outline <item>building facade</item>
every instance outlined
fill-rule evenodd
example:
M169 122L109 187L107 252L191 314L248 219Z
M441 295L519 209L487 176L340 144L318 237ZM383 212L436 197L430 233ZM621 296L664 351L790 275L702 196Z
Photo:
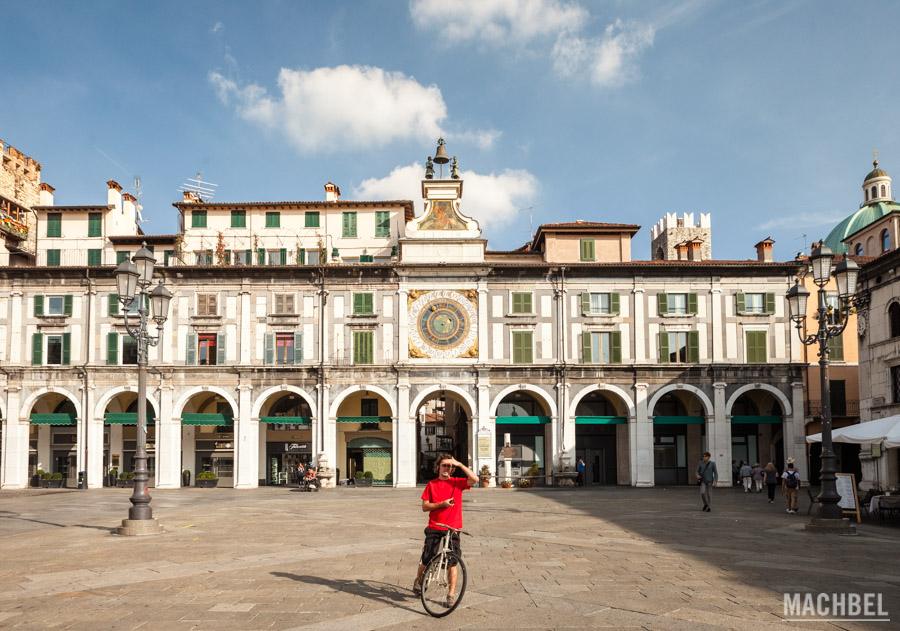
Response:
M753 260L715 260L704 255L632 261L631 240L640 228L629 224L576 222L541 225L531 243L510 253L489 251L478 222L465 214L462 179L436 179L428 168L421 186L425 212L415 217L411 201L344 201L331 182L322 202L209 203L191 195L175 204L182 226L175 235L142 235L135 198L110 181L105 206L54 206L50 186L38 203L15 202L34 218L32 258L8 249L0 273L0 366L3 489L28 487L38 469L63 473L70 483L84 470L89 488L101 486L109 469L131 470L135 445L136 356L115 291L114 266L146 242L157 253L159 275L174 295L160 345L150 350L148 433L152 478L158 488L179 487L184 472L215 471L221 484L244 488L284 482L297 462L316 462L334 474L329 483L370 472L377 484L411 487L424 477L436 451L447 449L462 461L497 474L501 448L515 454L512 476L530 471L549 481L584 457L590 483L641 486L690 483L703 450L712 451L727 486L729 460L774 461L805 456L803 357L790 325L784 295L799 267L761 254ZM710 240L709 218L701 220ZM683 243L681 234L663 240Z

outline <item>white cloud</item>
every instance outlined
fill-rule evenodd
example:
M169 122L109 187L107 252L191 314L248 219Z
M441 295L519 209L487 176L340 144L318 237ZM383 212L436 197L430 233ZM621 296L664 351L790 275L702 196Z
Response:
M464 194L461 204L462 213L477 218L483 228L495 228L509 224L516 218L519 210L532 204L537 194L538 180L527 170L505 170L499 173L482 174L463 170L460 175L464 182ZM371 178L363 181L354 190L354 196L359 199L416 199L417 214L422 213L421 188L420 183L424 175L424 164L414 164L396 167L384 178Z
M443 126L448 112L440 90L436 85L424 86L409 76L375 67L342 65L335 67L323 67L308 71L282 68L277 79L281 95L271 96L265 88L253 83L242 86L218 72L210 72L209 79L223 104L233 104L240 117L282 134L300 151L330 150L364 147L411 139L433 141L442 134L483 147L490 147L500 133L493 130L454 131L446 132Z
M846 217L846 215L830 213L824 215L819 211L807 211L809 212L791 213L780 214L776 217L760 224L759 228L763 230L776 229L797 229L806 227L823 225L834 226Z
M603 87L616 87L636 78L638 74L636 59L647 48L652 46L656 30L650 25L617 20L607 26L603 36L599 38L584 38L567 34L561 35L554 46L552 54L555 70L564 77L587 76L593 84Z
M435 30L446 43L455 43L475 41L493 45L504 45L513 41L521 44L540 37L554 37L561 32L581 29L589 17L588 12L578 4L556 0L455 0L451 2L444 0L410 0L410 11L414 24L422 30Z
M213 25L210 30L211 33L219 33L219 32L224 30L224 26L223 22L219 21L216 21Z

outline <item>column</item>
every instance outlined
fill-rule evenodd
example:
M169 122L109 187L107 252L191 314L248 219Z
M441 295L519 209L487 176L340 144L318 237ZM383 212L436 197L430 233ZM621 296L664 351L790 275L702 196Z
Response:
M633 290L634 301L633 320L634 356L635 363L642 363L646 361L646 344L645 340L646 326L644 306L644 289L636 286Z
M257 488L258 484L259 454L259 420L251 418L252 408L252 386L246 383L238 385L238 421L235 436L235 463L236 471L234 488Z
M712 454L712 458L717 464L719 478L716 486L723 487L732 487L731 470L731 421L730 416L726 416L726 390L727 384L723 382L717 382L713 384L714 390L714 411L711 417L707 416L708 440L707 450ZM688 462L688 476L690 481L693 471L696 463Z
M792 413L790 417L783 420L783 442L785 463L789 457L795 458L795 466L798 470L803 482L807 482L809 478L809 468L808 452L806 444L805 411L805 396L804 385L801 381L791 383L792 393L791 401Z
M398 375L397 394L397 417L394 423L394 486L399 487L414 487L416 483L416 418L410 416L410 386L407 373L401 371Z
M571 384L565 383L561 399L559 414L561 418L560 429L560 441L561 467L571 467L573 471L576 463L575 455L576 451L576 430L574 414L570 414L570 400Z
M181 446L181 469L191 472L191 484L194 486L197 472L196 467L195 434L195 427L191 425L179 425L181 432L180 440Z
M473 471L478 474L482 466L487 465L495 477L498 473L496 466L496 431L494 419L490 417L490 382L488 370L478 370L477 383L477 416L473 420L474 448L472 453L476 456L472 459L475 466ZM490 486L496 486L496 478L492 477Z
M636 383L634 387L635 393L635 421L629 425L631 432L630 439L631 451L632 485L639 487L654 487L654 472L653 449L654 441L652 420L648 415L648 383Z
M398 338L398 355L397 360L400 364L407 362L409 358L408 335L408 289L405 282L401 282L400 287L397 292L398 300L398 320L397 324Z
M77 420L76 442L76 472L85 472L90 488L98 488L102 486L102 472L89 470L89 459L93 460L92 450L94 446L90 440L89 434L93 434L90 427L95 421L94 415L95 385L88 384L86 388L83 380L79 390L81 394L81 404L82 408L80 416ZM102 418L101 420L101 451L102 449ZM102 451L101 453L101 468L102 466ZM88 349L83 350L87 353Z
M98 417L95 413L95 385L90 385L88 389L87 408L82 412L85 419L85 440L87 448L85 469L86 471L88 488L102 488L104 477L106 473L103 456L104 420L102 415Z
M477 285L478 299L478 359L479 363L484 363L488 361L490 356L488 326L489 328L488 303L488 293L487 282L483 281L479 281Z
M181 484L182 460L182 430L180 418L174 417L174 388L170 383L163 381L158 390L159 408L156 429L156 488L179 488Z
M20 396L21 388L16 385L7 385L5 389L6 399L5 416L3 420L2 467L0 471L0 488L7 489L24 489L29 485L28 470L29 438L30 425L28 419L20 419Z

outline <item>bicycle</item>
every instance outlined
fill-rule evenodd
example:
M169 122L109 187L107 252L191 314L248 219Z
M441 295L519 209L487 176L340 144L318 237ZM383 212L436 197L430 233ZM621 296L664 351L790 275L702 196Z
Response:
M439 618L448 615L458 607L464 595L467 583L467 571L464 561L453 550L451 544L451 533L462 533L471 537L470 533L441 524L436 525L447 529L446 534L442 537L440 550L429 562L423 575L420 598L424 608L431 616ZM456 593L453 603L449 602L450 586L450 569L456 566Z

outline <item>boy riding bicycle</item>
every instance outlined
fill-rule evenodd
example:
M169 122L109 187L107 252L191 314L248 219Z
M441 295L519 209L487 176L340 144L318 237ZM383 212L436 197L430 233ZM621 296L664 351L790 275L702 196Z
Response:
M438 476L427 484L422 495L422 510L429 513L428 525L425 530L425 540L421 558L413 588L415 594L420 594L423 575L429 562L439 551L442 537L447 533L446 525L454 529L462 529L462 493L472 487L478 480L477 476L467 467L448 454L442 454L437 458L436 469ZM449 569L449 600L455 599L456 591L457 569L454 562ZM461 557L459 534L455 532L451 535L452 550ZM466 478L452 478L452 473L458 467L466 474Z

